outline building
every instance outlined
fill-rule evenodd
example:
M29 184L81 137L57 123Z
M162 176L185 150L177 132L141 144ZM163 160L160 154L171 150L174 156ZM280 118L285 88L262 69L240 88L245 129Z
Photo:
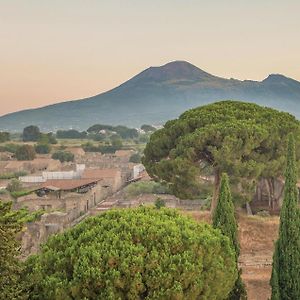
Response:
M85 169L82 175L83 180L84 179L91 179L102 180L102 183L112 188L110 189L113 193L119 190L125 183L125 181L123 180L121 171L118 169Z
M86 213L88 210L96 205L107 196L108 192L106 187L102 184L101 180L95 179L60 179L56 180L48 180L32 190L32 194L18 198L16 206L17 208L26 207L31 211L41 210L52 211L61 211L69 214L69 219L73 220Z

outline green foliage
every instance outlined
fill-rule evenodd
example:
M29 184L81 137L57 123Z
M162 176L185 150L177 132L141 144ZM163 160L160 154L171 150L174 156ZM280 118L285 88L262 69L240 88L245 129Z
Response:
M196 222L190 218L181 215L175 210L163 208L160 209L141 207L137 209L121 210L113 210L96 217L89 218L73 228L63 233L51 237L43 247L39 255L31 256L27 262L26 281L30 286L30 299L136 299L185 299L189 300L198 299L225 299L232 287L237 276L234 253L229 244L229 239L207 224Z
M154 204L157 209L159 209L166 206L165 201L159 197L158 197L155 202L155 204Z
M32 160L35 158L36 154L34 147L30 145L26 144L21 146L17 149L15 156L16 155L17 160L23 161Z
M295 147L294 137L291 133L289 136L287 152L284 193L284 197L280 215L279 237L276 244L276 248L273 259L273 266L271 282L272 288L272 299L281 299L285 300L292 299L300 299L300 227L300 214L298 204L297 174Z
M159 183L151 181L141 181L133 183L129 184L124 190L126 199L127 198L135 197L142 194L167 194L169 191L167 187Z
M58 152L54 152L52 156L52 159L54 159L58 160L63 163L64 162L70 162L74 161L74 154L70 153L72 152L64 151L56 151Z
M118 150L122 148L122 146L123 146L121 137L118 135L112 135L110 139L111 141L112 146L116 149Z
M181 198L190 198L193 194L198 192L198 177L201 173L201 164L207 164L213 167L217 178L222 172L226 172L231 178L241 182L248 201L251 197L247 195L253 191L253 183L260 177L278 177L283 173L284 163L284 145L288 133L293 132L299 141L300 123L292 115L256 105L256 104L231 101L223 101L190 110L182 114L178 119L167 122L163 129L158 130L152 134L144 152L143 162L149 174L157 181L161 180L170 183L175 194Z
M17 179L12 179L11 182L9 182L6 188L10 193L17 192L22 190L22 185L21 181L20 181Z
M141 163L141 155L138 153L134 153L134 155L133 153L129 159L129 162L136 163Z
M11 143L7 143L9 144L6 144L2 146L0 146L0 152L9 152L15 154L17 150L20 146L21 145Z
M223 173L221 180L219 198L215 209L213 215L213 227L220 229L222 233L230 239L231 246L235 253L236 259L236 264L238 269L238 260L240 249L238 238L238 227L235 215L234 207L231 194L229 183L229 179L227 174ZM239 270L239 275L231 292L228 299L231 300L247 299L247 295L245 287L241 279Z
M68 130L58 130L56 133L56 137L59 139L83 139L87 138L87 132L83 131L84 132L80 132L76 130L72 129Z
M152 132L156 131L156 128L150 125L145 124L141 126L141 129L145 132Z
M40 136L40 130L37 126L31 125L32 126L25 127L23 131L23 136L22 134L23 140L24 142L37 141L39 140Z
M47 143L39 143L35 145L35 149L36 153L41 154L49 154L51 151L51 146Z
M118 150L121 149L120 145L115 145L115 146L107 144L104 144L106 145L101 144L97 146L90 142L83 144L82 147L83 148L85 152L99 152L103 154L110 153L114 153ZM119 142L115 143L118 144L118 143Z
M19 199L18 198L32 194L32 190L17 190L19 191L14 191L10 192L11 196L15 199Z
M22 176L26 176L27 174L27 172L23 171L18 171L20 172L8 173L1 173L0 175L0 179L11 179L15 178L17 179Z
M125 127L127 126L120 126L122 125L117 126L105 125L97 124L88 128L87 132L90 133L98 134L99 132L103 130L108 132L108 134L114 132L124 139L132 139L136 137L138 137L138 132L136 129Z
M17 238L18 233L22 230L24 213L22 212L11 210L12 202L2 202L0 199L0 299L26 299L25 287L22 284L21 276L22 272L22 264L18 258L20 251L20 244Z
M4 143L5 142L10 141L10 133L8 132L0 132L0 143Z
M41 133L38 141L39 144L57 144L57 141L55 137L51 131L50 133L44 134L46 133Z

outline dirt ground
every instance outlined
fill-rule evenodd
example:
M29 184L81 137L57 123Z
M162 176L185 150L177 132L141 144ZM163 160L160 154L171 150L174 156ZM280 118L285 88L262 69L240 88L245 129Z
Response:
M269 218L247 216L243 214L239 214L238 218L241 252L239 262L240 266L242 269L242 276L243 280L246 285L249 300L268 300L270 297L270 289L269 282L271 274L273 249L275 240L277 239L278 233L279 217L267 217ZM195 212L190 213L195 219L209 221L210 218L207 212Z

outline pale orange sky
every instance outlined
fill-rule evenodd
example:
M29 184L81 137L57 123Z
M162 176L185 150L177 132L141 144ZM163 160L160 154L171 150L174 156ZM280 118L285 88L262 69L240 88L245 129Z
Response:
M37 107L52 103L83 98L94 95L113 88L149 66L161 65L174 60L186 60L212 74L229 78L261 80L271 73L280 73L300 81L300 0L254 0L250 1L232 0L117 0L66 0L62 1L56 0L1 0L0 5L0 102L0 115L22 109Z

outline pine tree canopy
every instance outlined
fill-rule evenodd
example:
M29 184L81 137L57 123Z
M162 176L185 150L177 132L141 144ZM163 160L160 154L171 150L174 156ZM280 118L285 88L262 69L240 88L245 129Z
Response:
M96 217L89 218L70 230L58 235L51 237L42 249L40 254L30 258L27 263L27 279L31 287L31 299L55 300L70 299L184 299L188 300L199 299L225 299L231 290L237 277L237 271L235 257L228 238L222 235L221 232L204 223L198 223L174 210L161 207L160 209L142 207L135 209L112 210Z

